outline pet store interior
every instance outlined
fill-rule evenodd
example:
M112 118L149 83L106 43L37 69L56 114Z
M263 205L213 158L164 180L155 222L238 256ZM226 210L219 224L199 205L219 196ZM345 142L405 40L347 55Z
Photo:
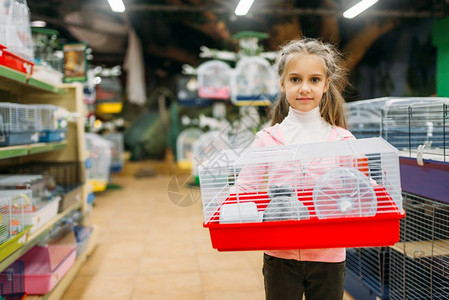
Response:
M190 300L264 300L263 251L271 249L346 248L345 300L410 299L449 299L449 0L226 0L0 0L0 299L109 300L183 299ZM334 45L342 53L350 84L343 91L347 113L347 128L358 139L349 141L257 148L250 148L256 133L270 126L270 114L281 92L275 60L281 45L300 37L315 38ZM254 170L275 169L294 181L296 198L291 202L294 189L268 186L267 175L256 176ZM291 218L270 220L266 212L274 207L277 192L296 209ZM321 169L311 185L295 186L302 175L295 170L316 166L319 159ZM241 192L240 182L256 183L258 191Z

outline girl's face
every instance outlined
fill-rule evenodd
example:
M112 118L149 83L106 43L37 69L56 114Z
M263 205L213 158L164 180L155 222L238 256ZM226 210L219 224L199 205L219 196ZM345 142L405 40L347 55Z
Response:
M328 89L330 79L326 77L325 61L321 57L311 54L307 54L305 55L297 55L291 59L287 67L284 78L281 81L281 91L286 94L287 99L291 107L302 112L307 112L317 107L318 107L323 95Z

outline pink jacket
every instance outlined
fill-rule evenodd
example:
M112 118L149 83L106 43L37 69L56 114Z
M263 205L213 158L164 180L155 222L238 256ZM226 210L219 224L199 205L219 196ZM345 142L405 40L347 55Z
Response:
M277 250L264 251L267 255L285 259L293 259L303 261L332 262L341 262L345 260L346 256L346 252L345 248L329 248L325 249ZM258 132L254 141L251 147L264 147L285 145L285 141L282 133L279 127L279 123ZM355 139L355 137L347 130L340 127L334 126L330 135L327 141L335 141L351 139Z

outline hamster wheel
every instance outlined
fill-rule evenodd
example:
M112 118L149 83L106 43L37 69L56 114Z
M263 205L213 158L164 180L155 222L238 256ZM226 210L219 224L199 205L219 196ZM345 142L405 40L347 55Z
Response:
M319 219L350 217L375 216L377 209L377 200L376 195L368 177L361 172L355 169L342 167L330 170L321 176L316 183L313 192L313 200L316 212Z

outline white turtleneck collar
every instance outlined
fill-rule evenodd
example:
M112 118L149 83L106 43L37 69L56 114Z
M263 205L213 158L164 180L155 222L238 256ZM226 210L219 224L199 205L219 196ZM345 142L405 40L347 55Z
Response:
M296 144L320 142L327 141L332 130L332 126L329 124L321 117L319 107L307 112L301 112L289 106L289 112L285 119L281 123L279 127L281 133L285 140L286 144Z

